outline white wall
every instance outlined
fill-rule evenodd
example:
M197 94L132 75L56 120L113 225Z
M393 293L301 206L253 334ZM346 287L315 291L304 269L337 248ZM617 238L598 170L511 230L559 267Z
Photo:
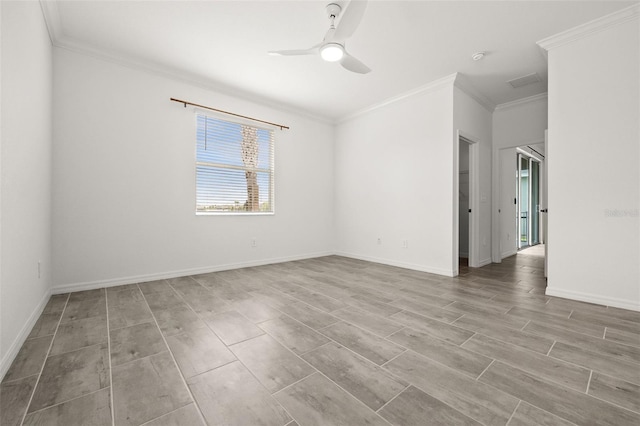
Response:
M517 226L516 208L512 199L516 197L515 184L516 156L515 147L544 143L544 133L548 126L548 96L544 94L501 105L496 108L493 114L493 155L495 167L493 169L493 207L494 215L493 220L492 257L494 262L499 262L505 257L515 254L517 250L517 236L513 233Z
M51 275L51 194L52 110L52 49L39 2L1 2L1 115L2 129L1 152L1 229L0 324L0 377L3 376L41 311L50 293ZM38 278L38 261L41 261L41 274Z
M446 275L453 275L452 255L453 251L453 186L454 178L453 155L453 78L446 82L357 116L336 126L335 165L335 215L337 252L344 255ZM403 240L407 240L408 248L403 247Z
M471 216L472 240L470 266L481 266L491 263L491 178L492 156L492 113L469 95L458 87L454 88L454 97L453 146L458 150L458 132L474 142L470 149L472 195L471 206L472 211ZM454 217L454 241L458 242L457 224L458 218ZM457 269L457 248L454 254L453 267ZM454 187L457 195L457 183ZM453 156L457 160L457 153Z
M327 254L333 251L333 126L290 113L231 97L173 79L56 48L54 52L54 185L53 218L54 292L235 267ZM168 100L173 97L289 125L291 130L276 131L275 216L195 216L195 122L193 110ZM257 239L257 247L251 248L250 240Z
M548 283L547 294L621 307L640 310L640 177L638 163L640 152L639 104L640 82L640 53L638 11L634 18L586 35L574 41L549 49L549 95L548 192L549 212Z

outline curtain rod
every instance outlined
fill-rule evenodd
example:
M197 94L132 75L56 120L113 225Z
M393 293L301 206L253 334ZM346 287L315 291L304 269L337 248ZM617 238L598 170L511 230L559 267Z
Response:
M275 126L280 128L281 130L290 128L287 126L262 120L242 115L222 110L202 105L174 98L170 98L170 101L172 101L184 104L185 109L187 105L190 105L214 111L221 113L230 115L250 120L267 124Z

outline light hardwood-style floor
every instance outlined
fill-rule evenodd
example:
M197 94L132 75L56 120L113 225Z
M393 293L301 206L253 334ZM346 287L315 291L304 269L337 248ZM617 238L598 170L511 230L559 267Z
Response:
M43 313L1 384L1 426L24 425L301 425L636 425L640 424L640 313L545 296L540 248L532 248L496 264L476 269L463 266L460 277L450 278L335 256L52 296Z

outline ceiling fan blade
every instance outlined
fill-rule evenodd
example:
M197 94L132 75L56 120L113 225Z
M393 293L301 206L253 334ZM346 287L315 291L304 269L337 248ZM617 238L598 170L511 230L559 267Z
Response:
M312 47L307 49L288 50L270 51L269 50L268 54L274 56L289 56L308 55L317 54L319 45L316 45Z
M345 53L341 61L341 65L348 70L356 73L365 74L370 73L371 69L354 57L345 52Z
M351 0L348 5L346 10L341 18L333 36L333 39L339 42L343 41L350 37L355 31L359 25L367 6L367 0Z

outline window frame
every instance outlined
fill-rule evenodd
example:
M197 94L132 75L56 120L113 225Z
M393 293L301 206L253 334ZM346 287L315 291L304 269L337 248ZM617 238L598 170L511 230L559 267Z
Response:
M195 212L196 216L274 216L276 211L275 200L275 129L264 127L254 125L243 120L231 120L219 117L214 114L208 114L201 111L195 111L195 125L194 166ZM223 169L245 171L250 168L228 164L203 162L198 160L198 119L201 115L205 120L211 119L239 126L246 126L269 132L270 136L270 143L269 168L255 168L254 171L269 174L269 184L268 186L270 211L217 210L207 211L198 210L198 167L209 167L212 169Z

